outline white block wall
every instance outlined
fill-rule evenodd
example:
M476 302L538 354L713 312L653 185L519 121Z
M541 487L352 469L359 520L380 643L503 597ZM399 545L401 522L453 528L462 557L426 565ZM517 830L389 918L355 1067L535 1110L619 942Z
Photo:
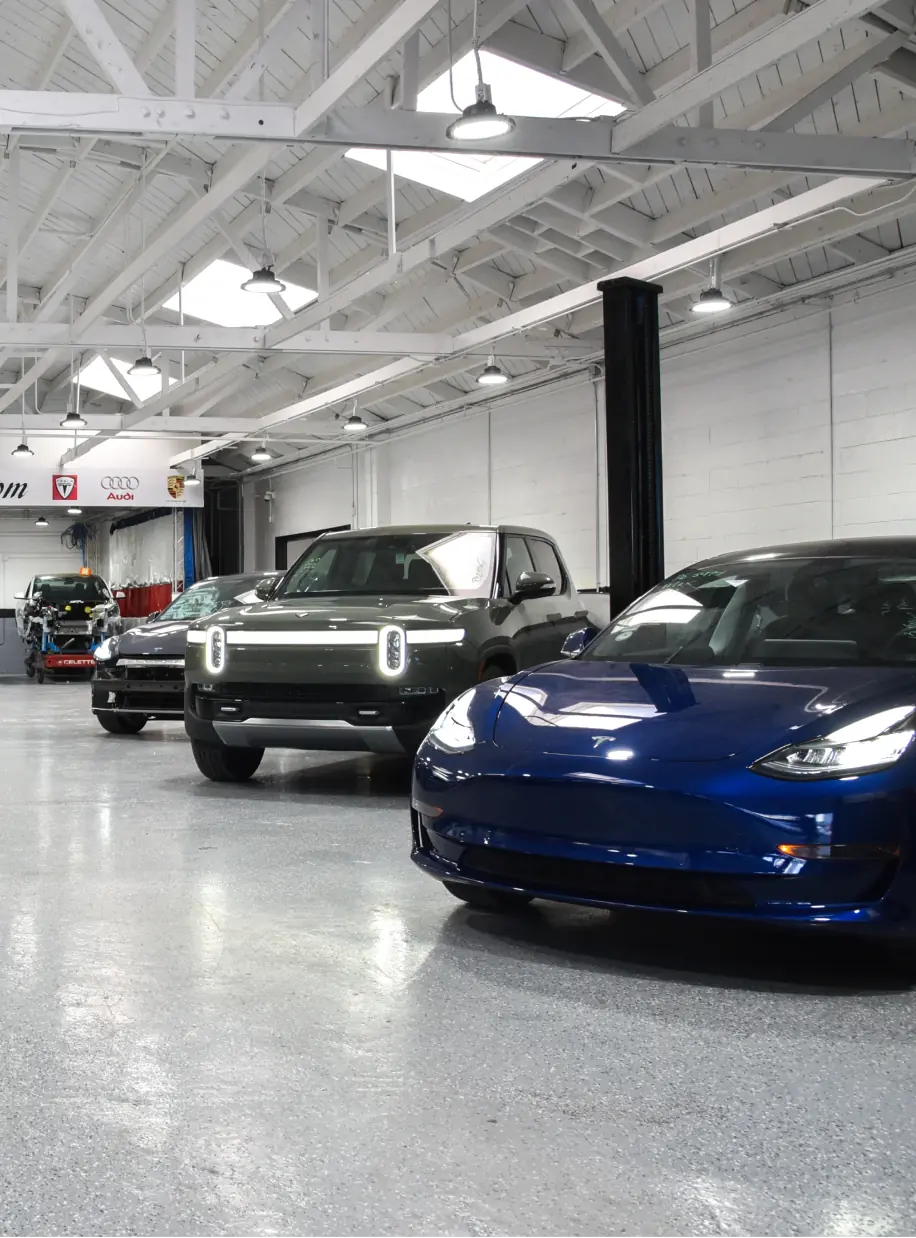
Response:
M71 521L66 519L53 520L47 530L34 528L34 515L28 515L23 511L8 511L0 515L0 608L9 609L15 606L13 595L24 590L33 575L72 571L78 571L82 564L81 552L63 546L60 539L61 534Z
M916 534L916 277L899 279L835 298L831 304L801 306L664 350L662 365L666 559L669 572L706 555L772 543L872 534ZM603 443L596 452L594 388L585 374L522 397L509 395L492 403L490 414L479 412L274 478L261 477L246 487L246 561L249 568L273 566L273 537L347 524L356 527L418 521L515 521L543 527L556 535L581 589L604 583ZM272 505L257 497L269 488L277 495Z
M916 283L912 279L860 290L827 306L798 309L670 350L663 361L663 433L667 566L670 571L705 555L774 542L871 535L916 534L916 351L912 336L916 313Z

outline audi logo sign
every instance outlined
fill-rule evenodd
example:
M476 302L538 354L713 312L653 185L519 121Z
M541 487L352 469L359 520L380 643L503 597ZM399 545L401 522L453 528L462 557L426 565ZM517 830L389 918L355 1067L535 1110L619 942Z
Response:
M139 479L134 476L107 476L102 479L101 485L105 490L135 490L139 485Z

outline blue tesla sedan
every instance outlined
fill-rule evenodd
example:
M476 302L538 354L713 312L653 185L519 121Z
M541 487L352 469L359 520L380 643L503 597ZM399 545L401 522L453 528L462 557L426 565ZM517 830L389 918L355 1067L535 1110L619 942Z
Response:
M888 933L903 941L916 936L916 812L916 537L790 545L716 557L679 572L635 602L603 631L585 630L568 638L564 660L478 686L455 700L436 722L417 756L412 793L413 860L458 899L487 910L511 910L539 898L606 907L623 906L800 924L831 924Z

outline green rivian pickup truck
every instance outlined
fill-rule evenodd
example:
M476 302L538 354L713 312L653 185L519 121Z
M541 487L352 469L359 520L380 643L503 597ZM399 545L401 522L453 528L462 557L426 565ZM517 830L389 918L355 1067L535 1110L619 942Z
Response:
M185 723L199 770L214 781L241 781L253 776L267 747L413 754L445 705L474 683L556 659L567 635L589 623L555 542L544 532L519 526L440 525L377 528L326 534L317 538L263 601L207 616L189 629L186 659Z

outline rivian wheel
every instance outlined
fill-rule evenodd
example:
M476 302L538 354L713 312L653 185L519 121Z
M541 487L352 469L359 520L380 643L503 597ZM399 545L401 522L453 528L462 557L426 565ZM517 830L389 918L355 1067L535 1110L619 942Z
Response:
M519 912L532 901L532 896L508 891L501 891L475 886L461 882L443 881L443 885L454 897L477 909L493 912Z
M148 720L145 715L124 714L113 711L106 711L95 714L102 728L113 735L133 735L139 733L146 724Z
M251 778L259 767L264 754L264 749L250 748L231 748L222 744L210 744L202 741L192 740L192 751L199 770L208 779L219 782L244 782Z

